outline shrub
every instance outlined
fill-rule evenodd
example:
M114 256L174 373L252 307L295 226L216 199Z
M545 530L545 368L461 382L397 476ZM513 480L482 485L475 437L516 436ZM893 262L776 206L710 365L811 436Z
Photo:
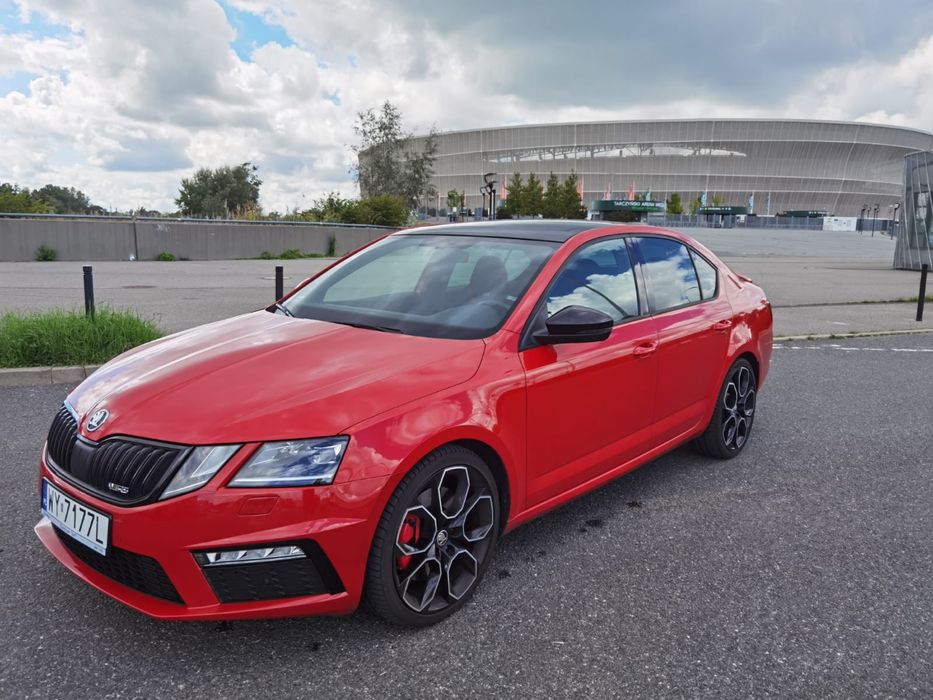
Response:
M37 248L34 256L36 261L55 261L57 258L57 250L43 244Z
M162 251L154 258L158 261L176 261L176 256L168 251Z
M63 366L102 363L131 348L160 337L161 333L151 322L144 320L129 312L111 310L105 307L99 308L93 320L81 312L60 310L38 313L7 313L0 316L0 367Z
M286 260L300 259L306 256L298 249L290 249L284 251L279 257Z

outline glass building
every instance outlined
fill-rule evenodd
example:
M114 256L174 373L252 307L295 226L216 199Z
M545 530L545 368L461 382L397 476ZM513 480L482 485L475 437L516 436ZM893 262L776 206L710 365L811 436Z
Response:
M933 207L933 152L929 151L910 153L904 159L904 201L903 224L897 241L894 266L903 269L918 269L925 263L933 267Z

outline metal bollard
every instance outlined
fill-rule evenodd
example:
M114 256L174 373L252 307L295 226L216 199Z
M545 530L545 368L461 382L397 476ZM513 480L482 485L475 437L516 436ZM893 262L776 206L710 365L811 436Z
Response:
M929 268L929 264L924 263L921 268L920 285L918 299L918 304L917 308L916 321L919 322L923 320L923 315L926 293L926 288L927 276Z
M86 316L94 319L95 311L95 307L92 266L83 266L83 272L84 292Z
M284 270L283 266L275 266L275 300L277 301L284 296Z

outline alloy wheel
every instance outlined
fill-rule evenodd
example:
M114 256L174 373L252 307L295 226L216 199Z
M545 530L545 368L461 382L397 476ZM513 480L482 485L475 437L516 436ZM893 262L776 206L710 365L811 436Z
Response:
M474 468L464 465L448 466L426 482L405 510L397 531L393 561L396 590L407 607L417 613L437 613L454 604L465 596L473 587L490 548L495 520L495 508L491 490L484 476Z
M741 449L748 437L751 427L755 409L756 395L754 378L750 369L743 363L733 369L724 390L721 405L721 433L723 442L727 449L734 451Z

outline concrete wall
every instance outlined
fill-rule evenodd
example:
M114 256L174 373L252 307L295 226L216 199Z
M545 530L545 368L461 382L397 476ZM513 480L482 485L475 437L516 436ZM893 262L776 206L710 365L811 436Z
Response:
M127 219L116 220L106 217L90 217L78 219L32 219L0 217L0 261L30 261L35 259L35 251L42 244L56 249L60 261L88 261L129 260L131 255L140 260L152 260L162 252L168 252L180 258L203 260L254 258L265 252L277 255L288 249L297 249L305 253L326 254L331 236L335 239L335 253L340 256L393 230L381 227L349 227L345 226L245 223L141 219L134 221Z
M65 219L49 220L0 218L0 261L34 261L36 249L42 244L57 250L59 260L93 261L126 260L135 253L132 221L125 220L109 221L103 218L98 220L82 219Z

